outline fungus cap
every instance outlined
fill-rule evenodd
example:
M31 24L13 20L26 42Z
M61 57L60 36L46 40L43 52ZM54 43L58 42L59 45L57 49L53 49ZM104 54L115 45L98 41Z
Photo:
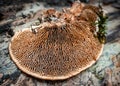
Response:
M26 29L22 31L16 33L13 37L9 45L9 49L10 55L12 59L19 68L20 69L26 73L32 76L36 77L40 79L53 80L61 80L66 79L73 76L77 74L94 64L99 57L102 52L103 46L96 37L94 37L93 33L89 30L92 28L88 25L86 25L86 21L74 19L74 20L68 22L64 20L62 22L58 21L45 22L38 26L37 32L35 33L32 32L31 29Z

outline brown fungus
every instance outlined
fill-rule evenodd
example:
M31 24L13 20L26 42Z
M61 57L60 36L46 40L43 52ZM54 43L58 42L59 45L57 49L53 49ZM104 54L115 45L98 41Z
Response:
M102 51L103 46L91 31L91 26L85 23L89 23L89 21L79 20L74 15L60 12L59 18L57 12L53 10L49 10L45 12L50 12L52 15L53 13L57 16L54 16L59 20L57 21L46 21L40 24L40 25L37 29L37 33L35 34L30 30L32 29L26 29L20 32L17 32L13 37L10 44L9 45L9 49L10 55L12 59L19 68L20 69L24 72L32 76L36 77L40 79L53 80L61 80L66 79L73 76L77 74L94 64L99 57ZM67 19L71 20L69 22L64 19L64 17L70 17ZM81 12L84 10L80 11Z

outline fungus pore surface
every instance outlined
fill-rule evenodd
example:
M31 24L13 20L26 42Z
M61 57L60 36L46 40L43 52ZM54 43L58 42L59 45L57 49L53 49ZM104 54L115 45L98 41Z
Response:
M97 18L97 16L95 12L95 10L91 9L92 8L96 8L97 7L92 7L90 8L86 7L87 5L79 3L75 3L72 7L67 9L67 12L58 12L54 10L48 10L44 13L48 14L43 18L48 18L41 23L37 29L36 33L35 33L30 29L26 29L22 31L16 33L12 39L10 44L9 47L9 51L12 59L19 68L20 69L26 73L33 76L41 79L54 80L61 80L66 79L75 75L79 73L89 67L94 63L96 62L100 55L102 50L102 45L99 41L97 37L96 38L91 30L95 31L94 30L95 27L90 27L92 26L91 22L94 23ZM76 12L74 7L78 7L80 8L76 10Z

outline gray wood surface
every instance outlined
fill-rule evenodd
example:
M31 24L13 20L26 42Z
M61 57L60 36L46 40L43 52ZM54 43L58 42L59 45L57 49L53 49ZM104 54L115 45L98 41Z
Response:
M8 45L10 41L11 38L7 32L4 32L0 34L0 86L120 86L120 10L116 9L111 6L107 5L109 6L104 6L104 8L108 13L109 18L108 23L108 28L107 33L108 31L107 37L107 41L104 47L103 53L102 54L100 58L93 66L89 68L77 75L73 77L66 80L60 81L49 81L37 79L26 74L20 71L15 65L10 58L8 50ZM15 31L24 27L27 27L32 23L28 21L28 23L27 24L19 25L15 27L14 24L10 27ZM38 7L33 3L32 5L35 12L37 11ZM22 11L21 12L24 13L29 13L27 9L28 9L29 6L27 6L26 10ZM39 3L39 4L43 10L44 6L42 3L41 3ZM16 15L19 17L20 16L20 12L18 12ZM33 7L35 6L36 8ZM59 7L54 7L57 8Z

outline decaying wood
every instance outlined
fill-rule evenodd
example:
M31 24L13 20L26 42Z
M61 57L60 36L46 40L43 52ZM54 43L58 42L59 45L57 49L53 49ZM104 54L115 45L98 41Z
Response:
M120 84L120 68L119 64L120 62L118 58L119 55L117 51L120 51L116 49L120 48L119 47L114 49L115 46L116 45L119 45L117 41L113 42L108 42L105 46L104 50L107 50L106 45L109 45L113 47L109 48L111 50L109 51L107 51L106 55L107 56L104 56L105 52L104 53L101 57L101 59L100 61L99 61L94 65L93 66L93 67L99 64L100 65L96 68L98 69L93 69L91 72L91 68L86 70L79 74L74 77L71 78L63 81L47 81L28 76L28 75L23 73L22 71L20 76L18 76L14 77L18 79L14 80L10 78L12 81L13 82L8 82L4 85L4 83L2 82L1 81L6 81L8 79L4 79L5 74L2 73L4 72L1 72L0 73L1 74L0 79L0 86L5 86L5 85L8 86L6 85L14 86L25 86L23 85L27 86L31 86L29 85L36 86L89 86L87 85L92 86L98 86L105 85L109 86L108 83L109 85L108 81L111 81L110 84L112 83L112 86L119 86ZM8 38L7 37L4 33L4 32L1 34L0 35L0 64L2 61L2 57L3 58L5 59L7 56L5 55L8 55L7 48L9 47L6 47L7 44L10 40L10 38ZM111 21L109 21L110 25L108 25L110 30L110 34L112 30L112 34L114 34L114 35L111 35L110 38L115 35L116 36L111 40L113 40L119 37L115 34L119 34L119 31L118 31L115 33L113 32L116 31L114 24L114 21L115 23L116 26L118 22L119 23L119 18L117 17L118 19L115 20L117 21L116 23L113 18L112 20L112 24ZM107 64L102 63L101 60L102 60L108 59L106 58L109 58L109 60L113 67L109 66L106 60L105 63L107 63L108 70L104 70L107 68L105 67L106 68L102 67L105 69L101 69L101 65L103 66ZM8 66L10 68L12 67L8 64L1 64L0 65L0 71L3 71L3 68L5 73L6 71L7 73L10 69L9 70L5 69ZM101 77L103 78L102 79L98 79L98 77L96 77L96 73L93 72L97 72L95 71L100 71L100 73L105 71L105 75ZM110 10L107 10L113 13L112 14L116 13L116 12L112 12L113 8L111 9L110 9L111 7L109 6L105 8ZM113 54L115 55L113 59L113 63L111 60L111 56L113 56ZM4 69L2 66L3 65L7 65L6 66ZM115 15L111 15L114 19ZM111 29L111 28L113 24L114 28ZM112 52L110 52L113 48L114 51ZM7 40L9 39L9 41L4 41L7 39ZM20 84L18 85L18 83L22 83ZM108 53L110 56L107 55ZM37 16L36 20L38 18ZM8 61L9 57L7 59ZM99 75L100 77L102 76L100 75ZM21 19L16 19L19 20ZM12 70L14 71L13 68ZM116 9L114 10L116 11ZM120 29L116 29L118 30ZM112 46L113 44L114 46ZM103 58L105 57L105 59ZM98 72L97 74L99 74ZM40 13L41 15L41 12ZM2 35L3 34L5 35ZM114 44L115 42L115 45ZM10 74L11 76L11 73Z

